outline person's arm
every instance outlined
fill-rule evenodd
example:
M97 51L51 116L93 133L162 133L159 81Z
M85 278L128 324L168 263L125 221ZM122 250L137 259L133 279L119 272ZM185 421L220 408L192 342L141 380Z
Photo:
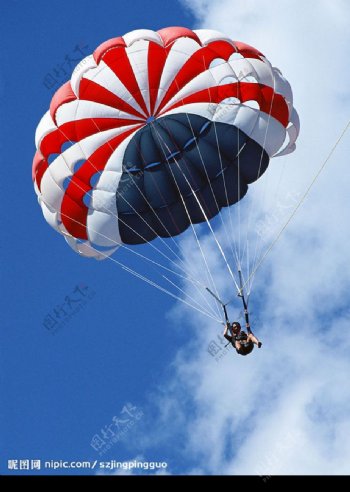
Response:
M223 334L224 338L230 342L232 342L232 336L228 334L228 331L230 326L228 322L227 322L225 326L225 328Z

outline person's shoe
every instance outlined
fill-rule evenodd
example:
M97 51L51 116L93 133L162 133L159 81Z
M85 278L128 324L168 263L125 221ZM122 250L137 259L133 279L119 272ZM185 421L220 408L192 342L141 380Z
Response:
M259 341L258 344L258 348L261 348L262 344L263 343Z

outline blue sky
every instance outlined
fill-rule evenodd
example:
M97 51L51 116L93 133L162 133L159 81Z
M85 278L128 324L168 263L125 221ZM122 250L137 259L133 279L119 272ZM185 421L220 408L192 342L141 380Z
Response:
M4 2L0 24L3 48L1 56L1 160L3 165L9 164L9 180L2 182L2 224L3 232L1 277L2 316L1 393L2 397L1 442L1 471L6 473L7 459L59 459L89 459L97 455L90 445L91 437L118 414L127 401L142 408L153 385L162 377L183 336L167 326L165 314L172 304L171 300L121 270L111 262L98 262L84 259L73 253L63 239L47 226L41 214L31 182L31 162L35 150L34 133L39 120L48 107L53 92L46 88L43 81L68 55L77 58L76 45L87 46L85 54L90 54L101 42L140 27L156 29L171 25L192 25L192 16L177 2L167 2L154 0L151 8L145 8L145 2L98 1ZM43 326L44 319L71 294L77 284L86 284L96 295L54 336ZM130 457L125 445L118 445L116 452L120 460ZM60 74L60 84L69 79Z
M44 222L32 185L31 174L35 127L48 107L53 91L44 86L44 78L82 45L89 55L102 41L141 27L156 29L171 25L214 28L260 49L284 73L292 85L303 128L296 152L281 163L287 169L280 187L281 198L289 191L302 194L349 118L349 71L344 60L348 60L350 8L343 0L328 2L312 0L301 11L300 2L281 0L277 5L270 0L198 0L179 2L152 0L149 7L140 1L64 1L6 1L0 21L2 41L0 90L1 104L1 164L7 172L1 183L2 208L1 279L2 318L1 343L1 422L0 473L21 474L7 469L7 460L139 460L168 462L170 473L194 474L349 473L350 446L344 437L350 434L349 339L349 210L348 135L344 138L328 166L256 280L253 308L264 343L263 349L243 361L228 354L218 363L207 352L208 343L217 336L217 327L119 269L112 261L98 262L75 255L61 237ZM90 445L92 437L111 424L113 417L136 422L102 458ZM44 325L44 319L65 302L67 296L76 298L81 310L69 318L61 313L66 322L54 335ZM227 292L230 288L208 236L202 239L222 288ZM271 216L272 202L262 200L262 188L257 185L253 203L262 218ZM267 177L267 196L275 196L273 185L280 180L281 172L276 161ZM181 245L193 266L198 261L189 237ZM121 411L129 402L144 413L137 421ZM92 298L82 304L83 293L73 292L77 286L86 286ZM243 383L238 392L233 374L240 374ZM119 250L117 258L127 263L131 258ZM134 269L145 268L132 258ZM78 473L56 469L55 473ZM325 32L332 42L324 43Z

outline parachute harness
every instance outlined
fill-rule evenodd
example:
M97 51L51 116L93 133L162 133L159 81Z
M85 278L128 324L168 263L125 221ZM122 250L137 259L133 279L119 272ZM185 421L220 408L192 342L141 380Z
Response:
M248 333L251 333L249 318L248 303L248 298L246 299L243 282L242 273L239 268L238 273L240 285L239 290L237 295L242 299L244 316ZM227 311L227 307L232 301L232 299L226 303L225 303L218 297L206 286L206 290L217 300L217 302L221 305L223 309L226 324L230 323Z

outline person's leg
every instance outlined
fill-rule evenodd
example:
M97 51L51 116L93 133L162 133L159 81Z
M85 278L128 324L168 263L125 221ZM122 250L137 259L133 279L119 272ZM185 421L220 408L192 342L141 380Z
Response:
M247 338L248 341L252 341L254 344L258 345L259 349L261 345L262 345L260 341L257 339L253 333L249 333L248 337Z
M242 347L241 343L238 341L236 339L234 345L236 349L237 350L239 351Z

